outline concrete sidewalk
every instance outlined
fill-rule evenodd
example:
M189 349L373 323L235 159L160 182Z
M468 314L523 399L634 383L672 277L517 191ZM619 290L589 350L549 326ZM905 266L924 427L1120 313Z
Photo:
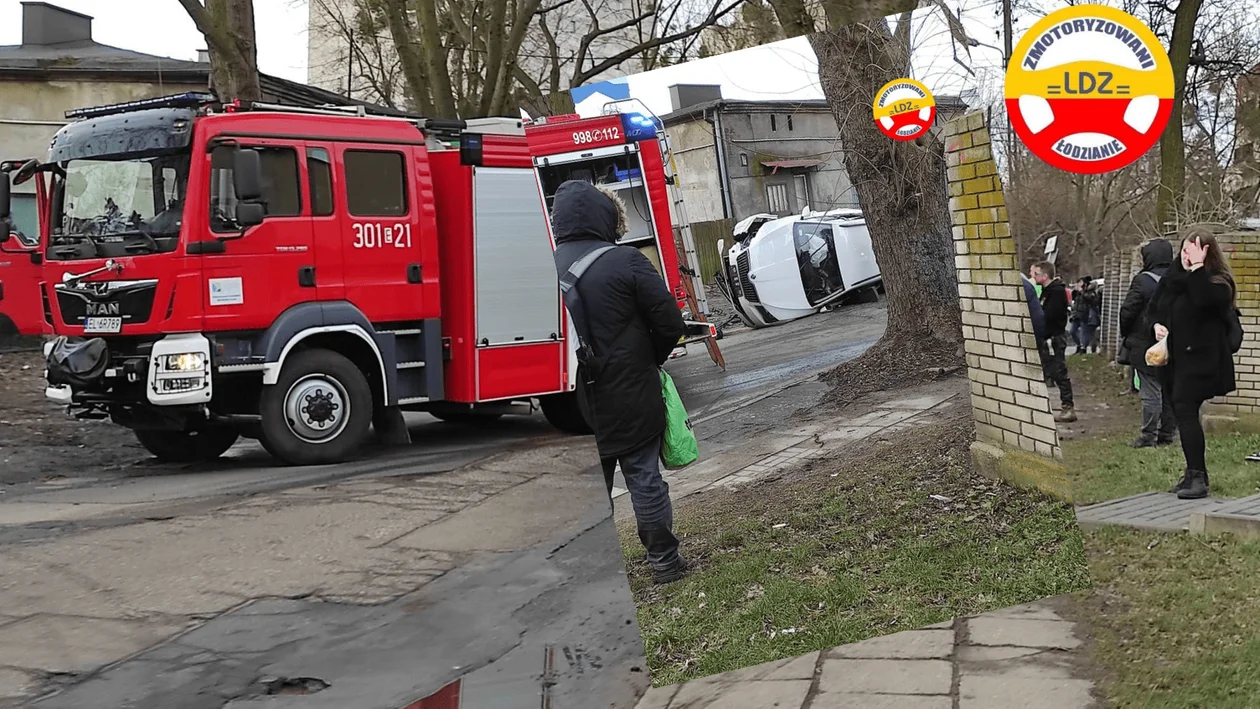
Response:
M1093 709L1098 706L1074 624L1061 618L1052 599L915 630L901 632L827 650L652 690L642 697L636 709Z

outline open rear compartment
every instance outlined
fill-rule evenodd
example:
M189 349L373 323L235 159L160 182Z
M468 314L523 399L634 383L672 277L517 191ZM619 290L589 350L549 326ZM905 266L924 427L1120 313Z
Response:
M525 139L522 134L474 136L463 141L462 149L431 152L438 215L443 335L449 343L449 358L445 364L446 401L454 404L507 403L560 392L567 389L562 304L557 285L550 234L539 188Z
M616 243L636 248L642 252L655 267L678 298L680 289L677 261L674 249L661 250L660 233L674 234L668 212L659 216L654 209L648 183L644 178L643 154L636 143L577 153L538 158L537 171L549 219L553 205L555 193L561 184L570 180L580 180L608 188L620 197L625 207L627 216L627 233ZM668 229L660 229L661 216Z

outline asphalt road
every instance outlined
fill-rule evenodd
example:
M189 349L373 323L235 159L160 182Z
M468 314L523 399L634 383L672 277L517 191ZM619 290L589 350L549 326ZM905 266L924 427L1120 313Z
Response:
M376 452L353 464L304 468L277 467L254 445L242 445L215 464L181 468L146 464L115 469L82 467L57 478L5 486L0 497L0 707L6 707L4 682L38 681L43 690L62 688L32 706L226 709L342 707L400 709L456 680L464 683L465 709L513 709L545 686L553 709L630 708L647 687L641 640L601 477L583 473L595 463L589 440L559 435L540 416L508 418L493 426L457 426L418 416L410 417L411 447ZM765 330L732 333L720 343L729 367L718 371L701 347L668 364L709 455L733 442L772 432L790 412L826 394L820 386L792 386L863 351L883 332L883 306L863 304ZM30 648L18 638L27 633L41 642Z

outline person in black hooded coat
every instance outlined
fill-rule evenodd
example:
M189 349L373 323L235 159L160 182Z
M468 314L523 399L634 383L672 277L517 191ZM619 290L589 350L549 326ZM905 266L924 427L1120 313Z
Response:
M1229 267L1213 234L1205 229L1191 226L1182 240L1180 257L1162 278L1149 306L1155 339L1167 341L1168 363L1160 368L1161 383L1165 397L1170 397L1177 421L1186 464L1185 474L1173 489L1181 499L1201 499L1209 494L1209 481L1205 460L1206 440L1200 417L1202 405L1208 400L1231 393L1236 387L1233 355L1229 335L1236 298L1236 285Z
M1136 449L1171 444L1176 440L1176 420L1170 398L1163 396L1161 381L1158 371L1145 363L1145 352L1156 343L1152 322L1149 317L1147 307L1152 301L1159 284L1174 261L1174 250L1171 243L1163 239L1154 239L1142 247L1141 254L1143 260L1142 271L1134 276L1119 311L1119 332L1123 344L1121 349L1126 356L1120 364L1128 364L1137 370L1142 408L1142 423L1140 435L1132 444Z
M579 376L579 398L595 433L598 450L610 496L615 470L619 462L635 511L639 534L658 584L680 579L686 569L672 530L672 510L669 489L660 472L661 444L667 421L659 370L685 333L685 325L677 303L663 278L644 254L630 246L616 246L592 263L574 286L586 321L574 323L580 335L595 353L594 363ZM558 276L563 278L570 266L594 250L615 243L626 231L625 205L611 192L578 179L561 184L554 195L552 226L556 241L555 262Z

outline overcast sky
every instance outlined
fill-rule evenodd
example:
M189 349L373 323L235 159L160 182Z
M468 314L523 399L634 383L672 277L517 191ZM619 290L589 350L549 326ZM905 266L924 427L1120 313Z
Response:
M47 0L51 4L92 16L94 38L101 43L141 52L180 59L196 60L198 49L205 49L204 41L178 0ZM298 81L306 81L308 8L306 0L255 0L256 23L259 31L259 65L263 72ZM0 45L15 45L21 42L21 0L0 0Z

